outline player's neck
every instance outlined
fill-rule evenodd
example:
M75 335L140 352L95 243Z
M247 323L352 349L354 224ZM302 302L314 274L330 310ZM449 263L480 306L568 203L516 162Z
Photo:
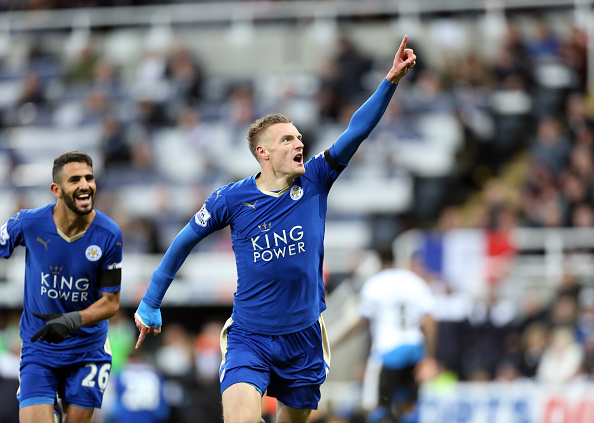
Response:
M57 203L54 207L52 215L55 225L62 233L68 237L75 237L80 234L85 232L89 227L95 218L96 212L94 209L88 214L84 215L78 215L68 208L65 204Z
M277 177L269 174L267 175L262 172L256 178L256 185L260 191L264 191L271 192L285 190L292 185L295 178L286 176L282 177Z

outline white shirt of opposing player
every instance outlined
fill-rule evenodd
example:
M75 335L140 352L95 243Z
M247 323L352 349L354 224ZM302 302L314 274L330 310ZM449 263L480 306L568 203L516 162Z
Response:
M413 272L405 269L386 269L381 271L366 282L361 291L359 310L362 315L371 321L372 352L381 355L390 352L403 345L418 345L423 343L424 339L421 327L423 315L433 313L435 301L432 293L424 280Z

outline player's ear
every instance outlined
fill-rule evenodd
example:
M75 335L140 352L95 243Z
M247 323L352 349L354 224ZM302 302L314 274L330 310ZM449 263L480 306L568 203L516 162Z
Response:
M269 154L267 150L264 146L260 145L259 144L256 148L256 151L258 156L260 160L266 160L269 158Z
M54 183L52 183L50 187L50 189L56 198L61 198L62 196L61 188L58 184Z

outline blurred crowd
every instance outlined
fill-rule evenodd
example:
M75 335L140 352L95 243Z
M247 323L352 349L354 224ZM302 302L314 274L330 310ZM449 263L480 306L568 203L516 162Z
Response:
M5 95L0 104L0 158L5 170L0 173L0 190L15 197L11 213L22 207L35 207L39 195L26 195L34 179L27 164L38 162L35 150L42 129L51 127L56 137L85 138L97 163L100 186L97 207L115 217L125 231L128 252L161 253L177 231L215 188L249 174L255 165L243 145L247 125L262 114L281 111L293 117L303 133L308 156L327 147L344 129L352 113L375 88L386 58L367 55L348 34L339 34L335 48L319 65L317 73L266 85L255 75L226 79L209 73L207 64L180 39L172 40L168 49L147 50L134 69L119 69L90 38L72 42L67 54L45 43L43 37L28 37L19 62L9 55L0 60L0 85ZM476 227L513 226L555 227L559 226L588 227L593 223L592 98L588 93L586 33L568 22L557 30L543 17L506 21L492 57L468 47L456 56L445 54L458 40L443 45L444 57L434 65L422 59L398 92L378 126L343 176L351 181L362 180L393 181L412 180L410 185L401 185L400 192L410 191L411 200L390 212L370 202L348 210L331 208L329 218L354 216L375 223L373 241L385 242L409 227L433 227L445 208L451 225ZM424 40L411 40L411 46L423 57ZM213 237L205 248L226 248L223 241ZM362 194L352 185L352 195Z
M528 292L519 300L503 295L496 285L490 287L484 296L474 299L462 292L453 290L443 281L436 278L418 265L419 273L429 281L436 297L435 316L439 323L437 356L442 368L444 380L475 381L502 381L531 380L539 383L557 385L574 382L594 380L594 281L593 277L576 277L568 270L551 296L544 298L536 292Z
M555 27L545 14L505 18L495 52L489 55L477 48L462 49L456 56L444 55L436 65L423 60L423 40L410 39L420 61L397 92L385 116L345 173L343 184L368 174L388 178L404 169L414 179L413 202L405 212L361 217L374 222L373 248L389 242L406 228L434 229L442 232L461 227L481 228L501 234L501 254L513 261L513 250L504 235L518 227L594 227L594 92L588 77L586 32L568 20ZM25 61L16 68L0 57L0 81L6 95L0 102L0 150L10 170L0 173L0 188L17 196L13 211L32 205L29 197L21 196L11 172L27 162L27 154L10 141L16 127L99 127L101 172L97 208L108 213L123 227L126 252L163 253L172 238L215 187L246 175L234 160L230 165L230 149L244 149L246 126L263 114L280 110L293 112L311 153L317 152L343 130L352 113L376 86L377 69L385 69L384 58L368 56L347 33L340 35L334 55L329 55L304 90L290 85L270 96L257 87L254 77L228 81L208 73L208 64L179 40L163 53L148 51L130 75L117 68L90 39L78 46L68 60L37 37L28 44ZM502 278L493 277L486 296L474 299L425 267L418 269L431 284L439 304L435 313L439 323L438 357L444 370L440 378L467 381L531 379L552 384L594 379L594 268L588 277L574 275L571 261L552 295L507 298L498 288ZM148 405L137 401L131 386L113 379L128 374L144 375L149 382L136 384L150 390L155 421L187 422L199 415L204 423L221 421L218 388L219 334L223 321L208 321L195 333L180 323L170 324L142 355L133 350L136 329L129 317L122 313L111 320L109 336L114 354L113 377L100 418L113 423L126 420L121 413L147 410ZM445 116L454 117L441 130L461 134L451 169L435 175L423 168L423 159L398 156L406 147L422 145L426 121ZM14 397L19 355L18 312L0 312L0 423L16 421L2 415L17 407ZM210 237L200 249L229 250L228 233ZM37 1L0 3L3 10L36 8ZM456 43L454 22L443 22L444 42ZM190 183L188 190L172 194L171 186ZM343 276L329 275L331 290ZM274 403L267 400L265 409L272 413Z

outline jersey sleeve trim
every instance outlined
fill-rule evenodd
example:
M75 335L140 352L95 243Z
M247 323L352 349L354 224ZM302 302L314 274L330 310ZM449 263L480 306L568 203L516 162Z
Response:
M330 166L331 168L338 172L342 172L346 167L346 166L341 164L336 160L334 159L330 153L329 149L324 151L324 156L327 162Z

